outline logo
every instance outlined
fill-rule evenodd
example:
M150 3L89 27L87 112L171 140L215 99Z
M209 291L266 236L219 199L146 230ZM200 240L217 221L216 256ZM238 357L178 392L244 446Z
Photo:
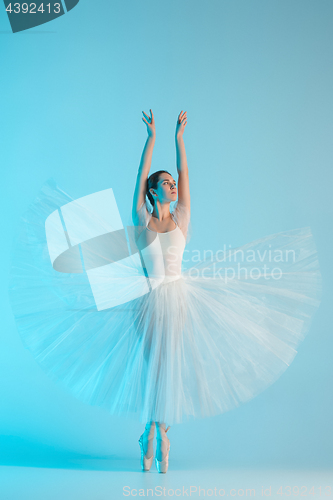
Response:
M122 223L112 188L85 196L64 205L49 215L45 222L46 238L49 256L53 267L56 271L64 273L86 273L88 278L97 308L100 311L128 302L148 293L162 283L165 277L163 254L159 238L156 233L151 232L143 239L139 238L146 226L127 226L127 233ZM158 265L158 273L156 273L156 261Z
M25 30L38 26L51 21L63 15L73 9L79 2L79 0L53 0L30 2L17 1L11 2L4 0L6 10L13 33L19 32Z

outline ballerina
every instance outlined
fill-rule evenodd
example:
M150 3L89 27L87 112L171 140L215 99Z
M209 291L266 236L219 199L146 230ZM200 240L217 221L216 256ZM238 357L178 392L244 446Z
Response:
M138 173L134 195L132 216L134 225L140 225L140 210L142 210L147 196L153 208L150 221L150 228L147 223L147 230L159 233L168 233L178 228L174 218L174 214L170 213L170 203L177 199L177 190L176 183L170 173L164 170L157 171L148 177L151 166L152 157L156 134L154 115L150 109L150 118L145 112L143 119L147 126L148 137L143 151ZM170 447L170 442L166 435L170 426L166 427L165 422L158 422L150 421L146 424L144 433L140 437L139 442L141 449L141 464L143 470L149 470L152 464L154 431L156 426L157 431L156 466L158 471L165 473L168 468L168 459ZM182 205L189 221L190 213L190 196L188 168L183 135L187 122L187 112L181 111L178 117L175 136L177 161L178 181L178 206ZM167 270L171 271L172 263L164 263Z
M113 197L112 188L75 200L51 182L47 183L21 220L21 230L13 247L9 296L20 336L24 345L50 377L84 403L104 408L111 414L138 419L146 426L139 440L142 470L149 470L153 462L155 429L157 440L155 462L158 472L165 473L168 469L170 442L167 435L171 425L192 419L205 418L229 411L250 400L277 380L293 361L299 345L309 331L313 317L320 304L322 283L317 251L310 227L297 228L266 236L236 248L215 252L208 261L200 259L186 270L181 266L190 231L190 200L189 177L183 135L187 120L187 112L179 113L176 126L177 182L169 172L162 170L149 175L156 134L154 116L151 110L150 115L143 114L148 134L137 176L131 216L135 226L135 244L131 255L121 224L119 212L110 214ZM46 227L53 240L53 248L46 235Z

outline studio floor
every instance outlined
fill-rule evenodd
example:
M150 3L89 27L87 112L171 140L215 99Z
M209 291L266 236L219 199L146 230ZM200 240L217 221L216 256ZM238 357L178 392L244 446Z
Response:
M227 468L223 466L181 462L170 460L168 473L159 475L154 464L149 472L141 472L139 459L109 460L77 460L63 468L61 466L55 467L0 466L0 500L114 500L137 497L142 498L166 498L177 497L181 498L268 497L273 500L286 498L333 499L333 470L297 469L290 470L273 468L262 469L240 468Z

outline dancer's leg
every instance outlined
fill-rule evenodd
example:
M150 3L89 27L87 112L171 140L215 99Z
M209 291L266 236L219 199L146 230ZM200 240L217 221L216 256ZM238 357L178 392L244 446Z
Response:
M147 459L151 458L153 454L153 442L155 430L155 422L151 421L152 422L147 422L143 435L143 448Z
M168 451L169 441L168 437L166 435L167 430L171 427L169 425L167 429L166 428L166 424L162 422L156 422L157 439L156 456L157 460L161 462L162 461L164 460L166 456Z

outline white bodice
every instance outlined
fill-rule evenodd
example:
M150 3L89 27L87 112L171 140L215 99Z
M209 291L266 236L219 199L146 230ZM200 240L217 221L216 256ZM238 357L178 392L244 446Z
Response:
M141 235L142 240L146 240L145 248L141 251L148 277L156 280L166 282L173 281L180 278L181 274L181 265L186 241L181 229L177 226L175 229L164 233L158 233L147 228Z
M146 227L141 233L137 244L140 249L144 268L153 288L159 284L177 280L181 277L181 267L183 255L186 244L186 232L188 224L179 207L174 210L171 214L176 225L175 229L167 232L161 233L151 230L148 226L151 216L144 205L141 210L140 215L140 221Z

